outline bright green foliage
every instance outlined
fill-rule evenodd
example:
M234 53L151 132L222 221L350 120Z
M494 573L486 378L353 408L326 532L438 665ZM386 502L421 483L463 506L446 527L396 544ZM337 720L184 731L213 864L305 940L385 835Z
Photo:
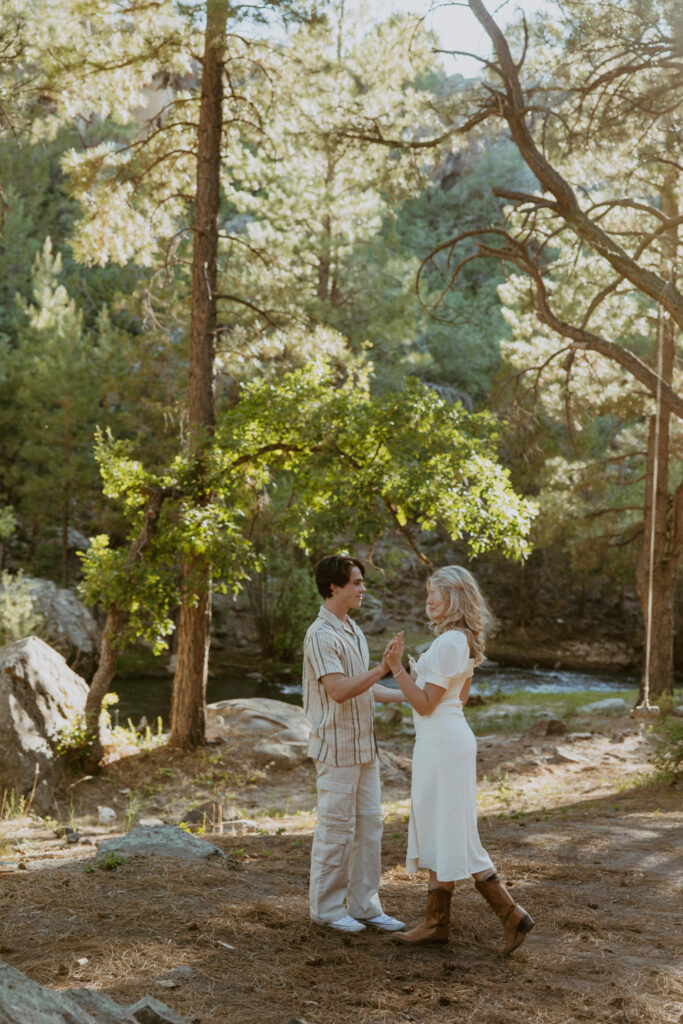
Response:
M42 616L35 610L29 584L24 578L21 571L14 575L6 571L0 575L0 646L25 638L33 634L45 635L45 624Z
M531 507L511 491L507 471L495 461L495 422L486 414L470 415L461 404L449 405L432 390L411 379L402 393L372 397L368 371L358 370L339 383L326 365L320 362L288 374L279 385L256 381L244 388L242 400L216 432L222 473L242 458L254 465L255 454L278 442L282 447L282 466L294 474L301 507L294 509L291 527L300 543L308 547L320 527L331 533L345 531L358 540L371 540L393 521L403 527L412 519L425 531L439 524L454 538L464 538L472 555L495 547L514 558L527 553L525 537L533 514Z
M272 335L263 333L264 316L254 313L254 306L288 331L312 323L336 330L356 352L368 342L382 367L396 363L415 341L419 308L414 291L415 253L400 247L384 227L391 222L397 202L420 191L428 182L429 167L406 152L352 138L349 126L381 124L383 131L398 139L434 129L437 120L431 107L432 94L413 83L435 62L427 39L410 20L395 18L378 25L364 24L337 2L324 25L303 26L277 51L264 41L251 54L262 72L251 74L244 90L255 110L263 109L264 90L268 96L266 113L256 126L237 125L224 167L226 222L220 289L222 294L248 297L251 306L223 305L226 330L221 364L241 380L272 367ZM289 343L290 365L298 349Z
M132 565L125 550L111 548L107 537L99 537L84 557L85 581L82 589L89 603L115 604L130 614L127 636L142 635L161 649L172 628L171 611L179 602L178 557L203 554L211 561L216 587L236 590L258 566L260 555L242 528L260 501L282 489L288 497L278 517L278 530L305 551L313 549L321 536L346 534L355 541L372 540L391 527L407 528L410 519L426 530L440 524L454 538L464 538L472 555L495 548L512 557L522 557L529 551L526 539L534 513L533 506L513 493L507 471L496 462L496 431L491 416L468 414L461 405L448 405L434 392L413 380L401 395L372 397L368 370L357 369L342 380L328 364L318 361L284 375L279 384L259 380L243 387L239 401L222 417L207 455L206 477L213 497L208 505L202 504L192 462L179 456L165 474L153 475L134 452L132 444L100 435L96 449L107 495L121 503L130 523L129 540L140 532L147 494L162 487L167 493L157 531L141 562Z

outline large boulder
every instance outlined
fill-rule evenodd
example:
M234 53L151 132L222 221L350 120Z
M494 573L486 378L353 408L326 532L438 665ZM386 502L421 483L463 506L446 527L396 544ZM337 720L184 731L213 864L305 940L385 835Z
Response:
M237 735L251 739L251 754L256 763L270 764L277 769L294 768L306 759L311 727L303 708L270 698L235 698L207 705L207 739L212 740L227 740Z
M46 634L51 645L63 655L74 669L78 668L85 673L93 669L96 663L100 642L100 630L97 623L89 609L83 605L71 590L57 587L52 581L39 578L24 577L35 609L40 613L45 623Z
M63 778L64 764L55 754L58 743L84 709L88 688L84 680L70 669L61 655L36 636L0 648L0 791L7 790L28 797L33 790L32 806L43 814L52 808L53 790Z
M125 1007L117 1004L106 994L87 989L77 989L61 992L44 987L0 960L0 1021L4 1024L151 1024L186 1024L186 1020L155 998L146 996L134 1004Z

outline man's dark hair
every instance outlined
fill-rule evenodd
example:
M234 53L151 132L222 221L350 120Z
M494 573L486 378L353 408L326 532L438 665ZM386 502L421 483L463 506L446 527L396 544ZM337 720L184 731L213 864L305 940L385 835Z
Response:
M349 581L353 567L357 567L365 579L365 566L361 560L347 555L339 554L334 554L322 558L315 566L315 577L318 590L323 598L332 598L331 584L341 587L345 586Z

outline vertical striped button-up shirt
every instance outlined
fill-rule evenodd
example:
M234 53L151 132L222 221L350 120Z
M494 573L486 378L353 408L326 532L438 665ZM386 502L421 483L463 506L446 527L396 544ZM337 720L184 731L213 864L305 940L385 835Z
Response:
M367 673L369 666L369 651L364 634L349 617L345 623L323 605L317 618L308 629L304 643L303 674L303 701L305 712L312 725L308 754L312 758L341 768L374 761L377 756L377 747L374 729L374 714L375 702L371 690L338 704L329 696L320 680L323 675L338 673L351 677Z

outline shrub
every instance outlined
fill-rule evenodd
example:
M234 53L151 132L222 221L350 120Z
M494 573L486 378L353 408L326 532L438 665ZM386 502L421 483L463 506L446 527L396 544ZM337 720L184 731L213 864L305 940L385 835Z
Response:
M659 743L651 759L656 768L658 774L663 780L672 781L682 769L683 761L683 718L671 716L666 718L658 729Z
M45 637L46 627L43 616L34 607L29 584L20 571L14 576L5 570L0 577L0 646L22 639L33 634Z

